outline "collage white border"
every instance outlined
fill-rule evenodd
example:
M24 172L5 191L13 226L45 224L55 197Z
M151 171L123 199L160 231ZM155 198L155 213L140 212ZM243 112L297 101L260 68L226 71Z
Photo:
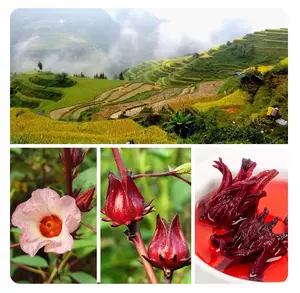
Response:
M10 37L9 32L10 14L15 8L34 7L76 7L80 8L95 7L106 7L115 8L119 7L154 8L263 8L281 8L288 14L289 22L289 97L289 143L288 147L289 155L289 223L290 238L289 245L289 275L287 281L282 283L255 283L250 285L232 284L194 284L193 274L194 270L192 266L192 285L171 285L174 293L186 290L193 292L213 292L218 291L225 293L261 291L267 290L272 292L296 291L300 280L298 276L300 260L299 255L300 232L299 225L300 192L299 183L300 172L299 151L300 147L299 136L299 111L300 107L299 78L300 55L299 50L299 29L300 25L299 6L298 1L280 1L276 0L270 1L253 0L250 2L234 0L228 0L224 1L218 0L202 3L198 1L185 0L184 3L171 1L164 2L155 0L149 1L120 1L110 0L109 3L102 1L60 1L56 0L46 1L29 0L25 1L10 0L1 2L0 16L1 42L0 50L1 66L0 77L1 109L5 109L1 115L2 120L0 124L2 137L1 152L1 166L0 173L2 192L2 206L0 228L2 238L0 242L0 257L1 261L0 272L1 289L5 292L14 292L20 290L29 290L33 293L38 292L48 293L54 291L71 290L76 291L87 290L91 293L103 290L114 290L119 288L125 293L139 290L146 293L156 290L164 290L164 285L146 285L142 284L132 285L119 284L83 285L58 285L54 284L48 285L20 285L12 282L9 275L9 253L8 249L9 239L9 225L10 221L9 210L9 185L10 179L9 168L10 147L44 147L48 148L73 147L96 147L96 145L9 145L9 126L10 122L9 115L9 74ZM222 147L217 145L131 145L130 147L161 147L165 148L172 147L192 147L192 159L195 149L210 147ZM129 147L128 145L113 145L105 144L98 147ZM232 145L231 147L243 148L243 145ZM259 151L260 145L252 145ZM191 180L196 180L194 172ZM192 253L194 253L193 242L192 238ZM272 146L276 150L277 145ZM194 212L192 207L192 218Z

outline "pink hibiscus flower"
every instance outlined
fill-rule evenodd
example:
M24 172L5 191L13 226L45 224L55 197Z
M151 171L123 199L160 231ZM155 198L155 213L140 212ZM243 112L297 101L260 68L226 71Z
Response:
M74 240L71 234L73 232L79 227L81 219L81 214L74 198L69 196L60 197L56 192L48 188L36 190L33 192L31 198L24 202L18 205L12 216L12 224L20 228L22 232L19 240L21 249L30 256L34 256L40 248L44 247L44 252L53 252L61 254L72 249Z

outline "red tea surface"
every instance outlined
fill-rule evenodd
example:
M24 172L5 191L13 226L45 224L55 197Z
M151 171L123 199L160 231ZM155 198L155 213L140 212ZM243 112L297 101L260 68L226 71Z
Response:
M221 255L221 252L216 252L216 248L210 244L210 237L215 231L219 234L226 231L218 229L207 221L200 221L197 217L198 214L196 209L195 230L196 230L195 241L195 251L197 256L203 261L212 267L226 274L243 279L248 280L248 273L254 262L234 265L226 269L231 260ZM285 226L283 222L288 213L288 182L284 180L274 180L267 185L265 189L267 196L261 199L259 203L258 212L262 212L265 206L269 209L270 213L266 218L266 222L272 220L275 216L279 216L279 221L273 229L273 232L278 233L284 233L286 230ZM263 281L268 282L277 282L286 281L288 274L288 252L280 259L271 263L264 272Z

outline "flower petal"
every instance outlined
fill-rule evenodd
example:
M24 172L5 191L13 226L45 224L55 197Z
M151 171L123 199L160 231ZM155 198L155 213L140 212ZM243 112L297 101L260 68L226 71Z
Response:
M61 217L61 221L62 221L64 226L66 226L70 234L74 231L79 227L81 219L81 213L79 209L76 204L76 202L74 198L70 196L63 196L56 204L55 208L58 212Z
M73 238L70 234L68 230L69 229L63 229L63 230L60 235L56 237L50 238L49 237L50 241L47 245L45 245L44 251L47 252L52 252L60 254L64 253L68 251L72 250L74 242Z
M50 242L50 240L46 238L42 237L42 236L39 231L36 227L35 222L28 223L28 221L22 228L22 233L19 239L21 249L26 253L30 255L30 256L34 256L37 252L37 251L48 243Z

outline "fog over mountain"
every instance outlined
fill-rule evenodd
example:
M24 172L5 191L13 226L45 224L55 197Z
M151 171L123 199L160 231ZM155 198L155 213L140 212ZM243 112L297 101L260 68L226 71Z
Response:
M65 71L71 74L82 72L86 75L91 76L98 72L105 72L109 77L141 62L146 60L172 58L190 53L200 52L246 34L258 28L264 29L264 23L256 26L254 22L246 21L242 18L235 18L223 16L217 26L212 27L196 21L201 17L201 9L198 10L198 18L195 9L178 10L172 15L168 16L169 10L164 14L164 10L121 9L16 9L11 16L11 72L21 72L31 70L37 67L37 61L41 60L44 66L44 70L59 72ZM281 20L282 27L286 26L285 20Z

